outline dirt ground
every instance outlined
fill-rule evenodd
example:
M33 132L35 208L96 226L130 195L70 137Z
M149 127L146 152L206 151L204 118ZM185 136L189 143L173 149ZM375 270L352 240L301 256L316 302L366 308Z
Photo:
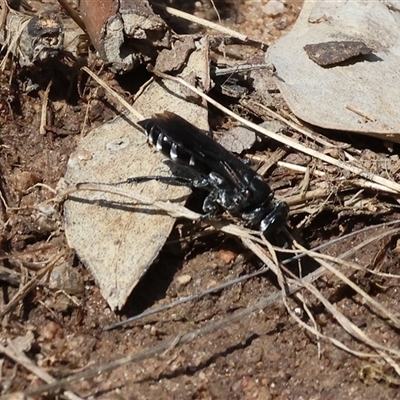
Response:
M280 299L248 316L179 346L173 345L184 333L208 326L279 291L277 280L272 273L265 273L198 299L144 318L118 329L104 330L107 326L120 320L258 270L264 265L235 239L221 233L178 242L179 232L191 223L180 220L157 260L136 288L124 309L118 313L111 311L101 295L94 279L68 247L63 230L62 209L49 211L39 205L55 195L48 188L55 188L64 175L69 157L85 132L115 117L115 108L101 91L95 93L88 112L87 97L80 97L76 87L85 84L77 70L61 60L41 67L21 68L11 57L0 77L0 92L1 248L0 279L1 353L10 341L43 371L58 379L149 349L167 339L172 340L171 346L155 356L110 370L84 380L72 382L67 388L82 398L108 399L400 399L399 380L391 366L380 359L358 357L307 331L289 315ZM337 212L340 201L330 204L297 234L303 245L311 248L371 225L399 219L398 207L391 197L371 194L382 206L370 213ZM342 281L329 273L313 283L333 305L366 334L390 348L399 349L399 331L366 303L362 297ZM260 11L266 2L227 0L214 2L225 25L270 44L289 29L301 7L301 2L287 0L282 14L270 17ZM399 262L396 233L372 242L352 255L351 261L386 274L398 274ZM344 266L341 271L372 297L394 313L398 311L398 279L385 275L376 275ZM18 392L39 387L45 383L38 375L7 355L0 359L0 395L18 399ZM315 298L304 292L309 309L319 330L355 351L378 355L371 348L347 333ZM364 153L387 159L393 153L380 140L351 135L342 135L340 139ZM324 253L336 256L356 247L360 243L385 229L378 228L339 241L325 249ZM184 3L198 16L216 21L215 13L208 1ZM44 91L51 80L52 86L50 91L45 132L40 133L41 113ZM114 88L122 92L129 78L115 78L104 69L101 74ZM289 303L304 323L314 325L301 306L291 299ZM31 395L33 399L66 398L63 391ZM57 271L42 278L43 272L58 256ZM289 226L295 231L302 218L296 215L289 218ZM278 187L281 176L278 171L271 177L271 186ZM306 260L302 268L312 271L316 266ZM373 172L385 175L385 165L381 166ZM27 85L37 84L36 90L27 91Z

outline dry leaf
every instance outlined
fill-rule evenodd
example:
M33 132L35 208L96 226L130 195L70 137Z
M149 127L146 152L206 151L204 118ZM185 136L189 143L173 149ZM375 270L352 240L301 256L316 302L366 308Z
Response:
M400 71L397 67L400 63L400 25L399 13L378 1L324 1L306 0L301 13L295 25L290 32L269 49L267 57L276 69L277 84L289 106L296 116L309 123L324 128L363 133L398 142L400 141L400 121L397 108L399 93ZM361 41L373 50L373 54L363 56L363 60L329 68L323 68L311 60L303 48L308 45L331 41Z
M123 307L130 293L156 258L169 235L175 221L172 217L146 206L131 204L122 204L120 197L107 193L87 192L81 191L78 198L68 200L65 204L66 235L71 248L75 249L78 256L91 271L99 285L102 294L112 309ZM65 179L72 184L80 182L119 182L131 177L151 175L171 176L171 171L167 164L163 163L164 157L148 144L146 136L125 118L120 117L94 130L82 140L74 154L70 158ZM202 129L208 129L207 108L188 102L179 85L173 82L162 82L154 81L144 91L135 103L135 108L146 117L167 110L177 113ZM126 189L131 189L156 199L165 201L169 200L183 202L190 192L187 187L170 186L154 181L134 185L120 185ZM198 43L197 50L190 56L187 67L183 73L198 77L201 82L207 82L206 60L208 48Z

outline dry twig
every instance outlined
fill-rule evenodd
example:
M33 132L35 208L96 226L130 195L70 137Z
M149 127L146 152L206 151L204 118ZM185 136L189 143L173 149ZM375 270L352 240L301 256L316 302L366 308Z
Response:
M165 11L171 15L181 18L205 27L217 31L221 33L229 36L234 37L244 42L248 40L247 36L231 29L224 27L219 24L208 21L204 19L191 14L189 14L171 7L166 6L162 4L157 3L153 3L153 6L157 8Z
M39 131L41 135L45 135L46 133L47 119L47 110L49 93L52 85L52 81L50 80L43 95L42 101L41 116Z

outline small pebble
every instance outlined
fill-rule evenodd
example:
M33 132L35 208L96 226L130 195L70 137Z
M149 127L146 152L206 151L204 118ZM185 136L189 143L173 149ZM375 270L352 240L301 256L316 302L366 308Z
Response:
M186 286L192 279L192 277L188 274L183 274L185 275L181 275L176 278L177 283L182 286Z
M41 337L48 340L53 340L56 336L60 330L60 326L56 323L52 321L50 321L42 327L39 332Z
M218 254L219 258L224 265L227 265L232 263L236 258L237 254L232 251L228 250L220 250Z
M40 177L37 175L29 171L21 171L23 172L19 172L15 173L9 177L10 181L13 185L15 190L19 193L19 192L23 192L35 185L36 183L40 182Z
M49 285L50 289L55 290L61 290L70 295L83 295L85 288L81 274L77 270L67 263L62 264L54 267L50 275Z
M158 334L157 328L156 327L152 325L150 329L150 335L155 336Z
M285 6L284 2L277 0L270 0L263 8L263 12L267 15L272 17L277 16L285 12Z

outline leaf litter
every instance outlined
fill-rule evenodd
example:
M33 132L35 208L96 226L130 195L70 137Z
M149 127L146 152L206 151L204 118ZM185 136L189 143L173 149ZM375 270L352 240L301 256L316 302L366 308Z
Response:
M360 151L355 144L351 163L322 153L317 140L319 134L292 118L290 135L280 136L253 123L247 125L259 133L266 135L312 157L314 164L303 170L284 163L286 153L281 153L282 164L269 178L273 183L282 181L276 195L286 197L295 196L306 170L309 175L308 182L296 202L303 200L303 211L293 210L289 220L295 235L297 227L301 228L303 240L308 239L307 247L331 244L324 252L334 258L308 251L294 241L297 263L304 276L293 275L293 267L284 267L278 254L287 251L272 247L256 233L218 221L204 222L216 231L220 230L238 238L276 276L280 291L270 288L266 275L223 290L220 296L206 297L180 310L137 322L126 331L111 331L121 345L109 348L110 355L101 366L75 374L67 373L68 377L24 392L32 394L68 386L81 394L89 393L83 385L72 382L114 370L96 389L108 391L122 378L117 372L126 370L117 367L142 360L151 378L148 384L143 383L146 373L143 367L131 372L131 381L122 388L127 393L136 393L154 387L161 393L169 392L174 381L179 384L182 372L189 366L196 371L192 380L208 380L202 387L202 391L225 393L250 393L262 396L277 394L271 384L281 390L289 384L292 395L303 393L314 386L307 386L307 377L302 377L303 386L295 388L290 377L280 377L279 371L291 371L289 375L301 377L301 368L292 369L290 363L305 367L304 360L286 356L291 352L302 352L307 360L307 371L318 371L329 360L328 370L331 380L324 388L338 393L339 381L343 396L355 387L359 393L373 393L373 389L359 386L357 370L346 372L342 367L341 356L328 346L327 341L357 357L366 358L371 364L385 362L385 373L373 375L374 368L362 368L380 380L393 383L388 374L399 374L395 331L390 326L398 326L397 316L392 311L396 300L391 298L396 289L396 258L388 259L382 265L386 274L378 281L368 275L377 268L374 261L384 249L391 249L392 240L398 235L398 228L389 229L390 223L372 228L379 234L374 236L370 230L356 229L369 224L359 218L360 214L351 212L341 217L328 210L333 203L338 211L361 187L364 200L377 198L388 206L387 216L396 223L396 202L399 190L394 178L386 173L375 163L371 168L359 157ZM216 268L210 260L214 251L204 251L197 256L188 258L180 267L193 278L187 284L168 289L166 299L180 297L181 293L200 289L199 283L212 286L223 280L231 280L231 270L216 258ZM122 188L104 185L95 185L84 179L59 195L80 195L89 190L99 193L113 192L142 204L152 205L172 215L198 220L200 216L184 207L137 193L136 188ZM95 310L100 297L91 289L91 296L86 297L84 328L105 326L104 322L116 319L109 314L95 318L89 314ZM235 357L248 361L247 368L259 368L228 377L223 384L214 382L221 369L239 368ZM318 340L318 346L314 346L282 314L276 304L280 298L299 327L310 331ZM137 289L142 296L159 283L160 271L142 279ZM173 82L195 92L194 99L203 91L188 85L196 81L189 75L184 82L154 71L167 82ZM177 257L167 246L157 266L166 268ZM273 341L264 333L274 329L279 320L287 326ZM246 125L247 120L214 102L214 106ZM214 242L197 240L190 244L192 248L188 254ZM217 246L232 246L233 253L243 253L235 241L225 240ZM324 183L328 183L322 197L306 196ZM72 317L51 312L61 326ZM307 271L309 258L304 258L305 253L317 263L311 272ZM246 275L249 265L240 263L237 273ZM102 332L98 347L103 343L102 352L107 352L104 341L108 333ZM8 213L22 214L27 205L14 210L8 206ZM232 314L215 322L209 318L227 312ZM131 354L111 363L106 360L115 359L117 347L120 354ZM319 310L322 304L334 319L327 319ZM193 329L184 322L188 317L200 327ZM250 357L249 349L256 352L262 345L261 356ZM368 304L380 317L379 322L374 316L363 304ZM231 345L237 350L223 356L222 352ZM211 358L215 360L209 367L197 369ZM13 303L17 305L27 292L22 291ZM218 347L210 343L210 337L224 345ZM321 210L317 215L306 210L314 207ZM14 308L7 306L3 315L8 316ZM215 282L204 282L207 276L215 276ZM34 279L27 287L30 291L36 287ZM176 393L178 398L188 395L186 391ZM318 354L320 359L310 359L310 354ZM299 303L304 313L299 319ZM243 329L242 321L248 321L247 329ZM337 369L345 374L332 375ZM260 302L255 300L255 293L259 293ZM256 376L263 377L256 386ZM257 337L248 341L251 332ZM309 136L302 136L302 130L306 130ZM17 363L23 365L22 361L11 357ZM380 185L367 187L368 182ZM229 312L236 305L239 311ZM334 138L339 148L343 144ZM347 186L341 192L339 184ZM273 307L267 317L264 312ZM365 275L371 283L365 284ZM288 111L277 107L278 112ZM367 265L362 258L365 252ZM189 347L193 340L196 347ZM49 380L36 371L45 381ZM351 341L352 336L360 342ZM387 235L389 240L381 242Z

